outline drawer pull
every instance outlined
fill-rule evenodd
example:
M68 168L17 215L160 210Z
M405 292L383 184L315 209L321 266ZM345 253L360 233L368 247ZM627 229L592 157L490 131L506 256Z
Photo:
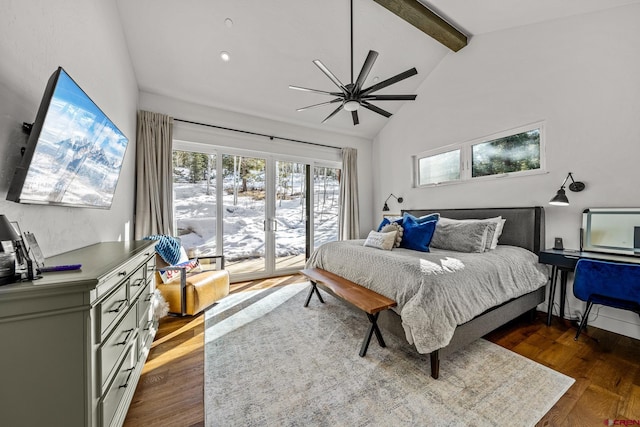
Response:
M148 302L151 301L152 297L153 299L153 294L149 294L145 297L144 302Z
M135 282L131 284L132 287L136 287L141 286L144 281L144 278L140 278L135 281Z
M119 386L119 388L127 388L128 386L129 381L134 369L135 368L130 368L124 371L125 372L129 371L127 378L125 382L125 384Z
M118 273L118 276L126 276L127 274L127 272L126 271L122 271Z
M121 345L126 345L132 332L135 330L133 328L128 330L122 331L127 333L126 336L122 342L115 343L114 345L118 346Z
M151 319L150 322L149 320L143 330L145 331L149 331L151 328L154 322Z
M108 311L108 313L118 313L123 306L127 301L125 298L124 300L120 300L117 302L119 302L118 306L114 309Z

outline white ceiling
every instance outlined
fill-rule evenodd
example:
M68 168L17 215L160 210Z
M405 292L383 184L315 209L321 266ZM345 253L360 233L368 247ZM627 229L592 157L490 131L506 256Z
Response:
M324 124L320 122L336 108L337 104L296 112L298 108L330 100L330 96L292 90L287 86L294 85L335 92L336 87L311 61L318 58L345 84L351 81L350 56L349 0L116 0L139 86L142 91L168 96L186 101L300 125L373 138L389 119L368 110L360 109L360 125L353 126L350 113L342 111ZM456 54L371 0L354 0L354 78L356 78L369 49L380 53L364 87L373 84L375 76L381 81L413 67L417 68L419 74L382 90L379 94L412 94L445 56ZM634 0L421 0L470 36L640 2ZM376 101L376 105L392 113L397 112L406 101ZM220 58L220 51L228 51L232 60L224 63ZM231 28L224 23L228 17L234 22Z

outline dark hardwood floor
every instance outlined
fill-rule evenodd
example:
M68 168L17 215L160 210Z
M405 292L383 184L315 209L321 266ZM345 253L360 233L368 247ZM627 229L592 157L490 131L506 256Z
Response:
M528 358L574 378L576 382L540 422L538 426L603 426L608 419L623 426L625 421L640 423L640 341L592 327L582 334L579 341L574 341L575 327L569 322L554 318L550 327L545 326L546 313L539 313L535 321L519 319L487 335L487 339ZM126 427L143 426L204 426L203 386L204 352L204 315L184 318L170 317L162 319L148 359L145 365L125 422ZM295 275L235 284L231 285L231 292L285 285L304 281L303 276Z

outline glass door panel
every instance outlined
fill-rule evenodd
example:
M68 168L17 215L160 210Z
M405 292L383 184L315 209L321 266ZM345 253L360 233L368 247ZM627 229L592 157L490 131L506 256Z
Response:
M225 257L225 268L232 274L257 273L264 272L266 267L266 187L265 183L266 173L266 160L262 158L223 154L222 159L223 189L223 253Z
M173 157L174 214L176 223L175 235L179 237L190 258L207 254L216 254L216 219L216 155L174 150Z
M313 173L313 185L314 189L313 193L314 197L313 204L313 223L314 249L327 242L338 240L339 190L340 169L315 166Z
M306 184L306 165L302 163L276 161L275 165L276 169L275 214L275 220L270 228L275 234L275 270L299 269L304 267L306 250Z

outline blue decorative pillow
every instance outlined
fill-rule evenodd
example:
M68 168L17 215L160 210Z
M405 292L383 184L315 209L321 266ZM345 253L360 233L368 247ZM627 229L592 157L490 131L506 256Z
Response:
M435 220L439 220L441 214L437 213L433 213L419 217L416 217L406 212L403 215L403 223L405 219L405 218L410 217L418 223L422 223Z
M433 220L420 223L416 221L415 217L411 216L405 216L403 220L404 235L400 245L400 247L424 252L429 252L429 246L436 228L437 220Z
M378 232L380 232L383 227L391 223L397 223L398 225L402 225L403 219L402 217L401 217L397 219L391 220L387 217L384 217L377 229Z

